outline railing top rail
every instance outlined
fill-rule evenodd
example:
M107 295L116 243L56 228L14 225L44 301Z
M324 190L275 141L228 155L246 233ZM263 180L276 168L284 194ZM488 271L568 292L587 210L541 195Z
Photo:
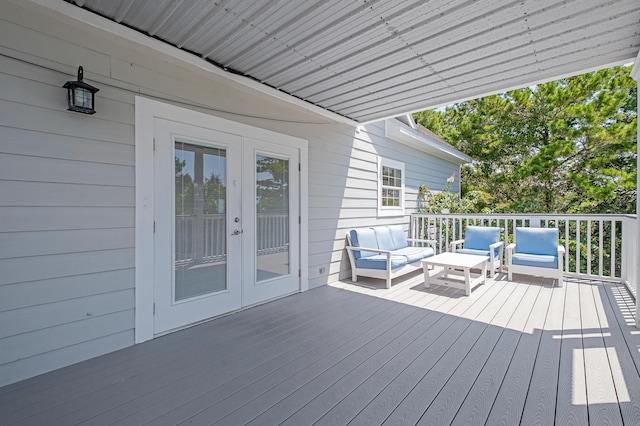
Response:
M632 214L575 214L553 213L501 213L489 214L467 213L412 213L412 216L438 216L455 218L456 217L468 217L494 219L498 218L502 218L506 219L515 218L527 219L532 218L583 218L620 219L625 218L636 219L638 215Z

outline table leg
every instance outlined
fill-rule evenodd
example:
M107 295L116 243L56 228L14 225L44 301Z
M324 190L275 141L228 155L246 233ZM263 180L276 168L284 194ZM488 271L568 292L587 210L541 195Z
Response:
M487 262L484 262L483 265L482 271L482 275L483 279L482 280L482 284L485 285L486 283L486 282ZM491 265L491 271L493 271L493 265ZM492 275L493 277L493 272Z
M468 296L470 295L471 287L470 282L471 284L470 268L464 268L465 288L465 295Z
M429 288L430 287L429 276L429 266L425 264L422 264L423 268L424 280L425 280L424 285L425 288Z

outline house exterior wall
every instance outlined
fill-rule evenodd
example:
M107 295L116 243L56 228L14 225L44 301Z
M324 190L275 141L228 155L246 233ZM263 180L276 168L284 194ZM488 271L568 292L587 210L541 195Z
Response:
M408 215L416 209L417 188L423 183L436 190L460 167L385 138L384 122L355 127L341 124L199 70L166 61L146 49L135 46L91 28L62 25L57 16L0 0L0 157L0 386L134 344L135 237L135 164L134 101L137 94L250 125L309 140L308 188L309 218L309 288L320 286L350 275L344 247L346 230L351 227L373 224L408 223ZM377 217L377 171L378 155L405 163L407 208L403 217ZM75 79L78 65L84 66L84 80L99 88L95 115L88 116L67 111L64 82Z

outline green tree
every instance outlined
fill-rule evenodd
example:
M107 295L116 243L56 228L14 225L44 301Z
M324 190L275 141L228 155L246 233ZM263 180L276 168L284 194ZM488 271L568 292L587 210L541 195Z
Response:
M226 205L225 206L226 194L226 186L224 185L222 177L212 172L209 178L204 180L204 214L214 214L225 213Z
M630 67L614 67L603 70L453 105L442 111L425 111L415 114L418 121L473 158L474 163L463 169L462 196L474 191L480 191L484 200L497 212L635 213L637 136L637 86L629 75Z
M289 161L272 157L264 156L258 156L256 162L256 171L257 211L261 213L277 213L284 214L288 212L289 204Z
M194 214L194 185L193 178L189 173L185 171L187 160L182 160L176 156L175 161L175 215L190 215Z
M424 184L419 187L418 198L419 206L419 211L425 213L488 213L490 212L483 197L483 193L479 191L469 191L464 198L460 198L458 194L450 191L452 182L448 181L445 187L439 192L432 191Z

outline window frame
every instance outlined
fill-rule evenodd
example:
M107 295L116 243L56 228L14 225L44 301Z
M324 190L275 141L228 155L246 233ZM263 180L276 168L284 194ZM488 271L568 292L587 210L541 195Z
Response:
M378 157L378 216L403 216L405 212L405 163L387 158L382 157ZM383 171L385 167L401 171L400 172L400 186L398 187L383 184ZM399 189L399 206L383 206L383 189L387 187L390 188Z

